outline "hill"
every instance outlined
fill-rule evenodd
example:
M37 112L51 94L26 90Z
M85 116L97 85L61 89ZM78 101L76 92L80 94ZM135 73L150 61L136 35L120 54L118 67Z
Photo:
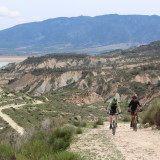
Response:
M0 70L0 159L34 159L45 158L66 159L98 159L104 159L108 158L115 159L123 159L133 157L135 159L141 159L145 157L147 159L159 159L159 152L160 144L156 149L155 145L159 138L159 131L155 128L159 128L160 122L159 114L160 78L160 42L158 41L150 44L125 50L118 50L93 56L86 54L77 54L73 53L67 54L50 54L43 56L32 56L22 62L9 64ZM108 127L110 122L105 122L108 118L105 109L109 101L116 95L120 104L122 112L119 116L119 121L115 136L121 137L116 142ZM144 125L140 125L137 132L131 131L129 127L130 115L127 111L128 102L134 94L138 96L145 112L139 113L139 119ZM136 147L134 151L139 153L133 156L133 147ZM142 128L152 126L152 128Z
M148 103L152 100L160 95L159 91L160 83L160 74L159 70L160 66L160 41L127 50L119 50L94 56L92 56L85 54L51 54L43 56L35 57L30 57L24 61L20 63L16 64L12 63L7 66L3 67L0 71L1 72L0 85L11 88L15 90L35 95L48 94L52 94L59 92L71 91L71 92L68 98L63 101L74 103L83 103L90 104L99 101L108 100L112 97L117 93L120 97L121 101L124 102L129 101L131 96L135 94L140 98L143 103ZM79 91L73 93L74 90Z
M60 18L50 19L40 22L36 22L18 25L14 27L4 30L0 30L0 55L36 55L50 53L76 52L95 53L121 48L127 48L141 44L148 43L159 40L160 34L160 17L158 16L127 15L118 15L115 14L111 15L107 15L92 17L83 16L77 17L68 18L62 17Z

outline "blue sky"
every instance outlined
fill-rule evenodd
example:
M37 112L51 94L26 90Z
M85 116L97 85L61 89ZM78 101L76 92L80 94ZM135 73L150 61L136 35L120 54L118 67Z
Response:
M101 15L108 14L114 14L114 13L127 15L125 14L130 14L153 15L160 15L160 0L0 0L0 30L19 24L24 23L35 21L39 21L51 18L60 17L74 17L82 15L91 16Z

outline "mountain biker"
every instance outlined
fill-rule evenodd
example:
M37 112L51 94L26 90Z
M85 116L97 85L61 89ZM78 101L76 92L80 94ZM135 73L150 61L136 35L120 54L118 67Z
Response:
M132 127L132 124L134 113L136 111L139 105L140 109L141 110L142 110L142 106L141 105L137 99L137 97L135 96L133 96L131 101L130 102L128 106L128 111L131 111L131 122L130 127ZM137 116L138 116L138 115L137 114Z
M112 102L110 102L107 109L107 113L111 114L110 115L110 127L108 128L112 129L112 116L115 115L116 121L116 125L117 127L118 114L118 110L120 114L121 113L121 109L119 103L118 104L117 99L118 98L114 97Z

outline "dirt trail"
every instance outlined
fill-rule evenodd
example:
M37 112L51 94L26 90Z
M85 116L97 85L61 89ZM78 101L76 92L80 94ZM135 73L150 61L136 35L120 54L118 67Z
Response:
M23 106L27 104L22 104L20 105L11 105L0 107L0 117L2 117L4 121L5 121L14 129L21 135L25 134L24 133L24 128L21 127L15 122L6 114L2 113L3 108L4 109L13 108L18 108ZM43 102L40 101L38 101L35 103L33 104L39 104Z
M111 130L108 129L109 124L105 122L103 126L99 127L96 129L86 129L82 135L79 135L78 140L75 141L71 146L70 150L74 152L78 152L85 160L135 160L156 160L160 159L160 131L154 130L150 128L146 129L140 129L136 132L129 128L129 124L119 123L115 136L112 135Z
M156 160L160 159L160 131L156 130L152 130L151 128L143 129L138 129L138 131L134 133L132 129L129 129L128 124L120 124L118 129L117 127L117 131L116 138L117 139L115 142L116 145L118 150L126 157L126 160L149 160Z

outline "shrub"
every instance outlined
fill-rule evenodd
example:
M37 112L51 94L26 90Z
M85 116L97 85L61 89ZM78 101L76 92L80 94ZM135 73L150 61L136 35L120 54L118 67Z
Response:
M59 129L59 128L55 130L54 130L53 134L50 135L49 142L53 150L53 152L62 151L66 149L70 146L72 134L73 133L69 130Z
M58 153L54 156L55 157L51 159L53 160L81 160L81 158L77 155L76 154L69 152L64 152L66 151Z
M29 137L23 141L20 145L20 146L15 149L13 149L13 146L9 145L0 144L0 160L29 160L34 160L38 159L43 160L49 159L47 160L80 160L79 156L73 153L67 152L65 151L69 146L71 142L72 135L72 131L70 130L58 128L53 131L46 133L40 130L34 133L34 135Z
M80 125L80 121L74 121L73 124L77 127L81 126Z
M9 145L4 144L0 144L0 159L5 159L3 160L7 159L9 160L12 159L10 160L15 160L15 156L13 148Z
M97 124L96 121L93 125L93 128L97 128Z
M76 131L77 134L82 134L82 130L79 126Z
M23 154L20 156L24 155L23 156L29 159L33 159L32 160L36 159L40 159L40 157L44 156L44 155L49 153L50 151L48 146L45 140L41 140L33 139L35 140L31 140L30 142L28 141L23 144L20 150L20 154Z
M142 119L142 123L144 124L149 123L151 125L157 125L155 126L160 127L160 103L158 103L157 101L153 103L148 109L144 115Z
M73 124L77 127L86 127L87 123L86 125L86 122L82 121L83 122L78 121L74 121Z
M122 121L127 122L131 121L131 119L129 115L124 115L124 117L122 117Z
M103 125L103 120L100 118L98 118L98 120L96 122L97 125Z

